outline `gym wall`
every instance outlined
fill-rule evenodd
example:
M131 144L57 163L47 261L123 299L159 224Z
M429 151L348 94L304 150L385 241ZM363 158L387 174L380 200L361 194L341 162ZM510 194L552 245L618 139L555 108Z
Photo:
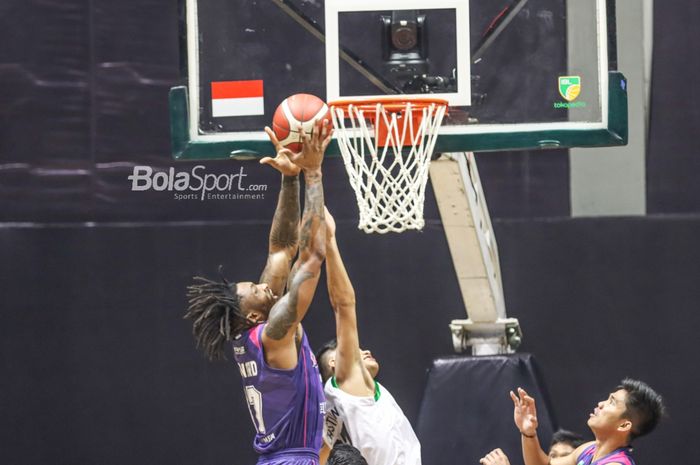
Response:
M255 279L263 266L268 230L280 181L270 169L251 162L206 162L205 169L212 173L245 173L249 182L269 186L263 199L246 201L177 201L165 192L132 192L128 176L136 165L190 171L197 163L176 163L169 158L167 89L179 83L176 4L162 0L98 2L7 0L0 7L0 209L0 271L2 366L0 381L0 462L28 464L253 463L252 431L236 371L225 363L210 364L195 351L188 322L180 319L186 304L184 288L194 274L215 275L219 263L231 279ZM478 161L497 236L509 315L520 318L525 338L521 351L531 353L539 362L560 426L586 433L586 415L624 375L645 379L667 397L671 415L655 434L636 443L638 464L685 460L683 439L693 427L700 405L689 389L699 380L695 370L700 272L700 206L698 144L693 132L700 124L700 107L688 81L700 60L686 44L698 43L700 8L689 0L680 8L657 7L649 152L647 162L647 217L570 219L568 151L479 154ZM427 192L425 232L388 236L366 236L355 228L356 206L338 159L327 161L325 181L328 204L338 219L340 244L358 294L361 341L382 363L381 376L415 425L427 370L433 358L453 353L447 323L464 315L432 191ZM305 326L315 346L334 333L325 288L321 285Z

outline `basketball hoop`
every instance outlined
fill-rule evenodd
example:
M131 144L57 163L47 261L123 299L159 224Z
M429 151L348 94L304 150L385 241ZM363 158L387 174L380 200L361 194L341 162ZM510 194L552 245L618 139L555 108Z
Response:
M349 179L355 193L360 213L359 228L368 233L402 232L408 229L422 229L425 223L423 216L425 189L429 172L429 166L440 126L448 105L446 100L431 98L420 98L400 96L366 99L361 98L338 100L329 103L340 150Z

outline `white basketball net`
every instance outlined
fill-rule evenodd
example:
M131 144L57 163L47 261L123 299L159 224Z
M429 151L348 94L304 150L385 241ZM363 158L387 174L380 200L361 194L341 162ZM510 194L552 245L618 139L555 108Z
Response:
M334 107L331 101L332 118L338 142L351 185L356 195L360 216L358 227L367 233L403 232L408 229L422 229L425 223L423 216L425 189L429 173L429 165L441 123L446 110L446 104L431 103L422 107L406 102L404 111L388 111L380 101L369 106L363 102L345 107ZM373 122L380 128L383 124L387 131L387 144L382 147L379 140L380 136ZM418 124L414 123L414 111L423 115Z

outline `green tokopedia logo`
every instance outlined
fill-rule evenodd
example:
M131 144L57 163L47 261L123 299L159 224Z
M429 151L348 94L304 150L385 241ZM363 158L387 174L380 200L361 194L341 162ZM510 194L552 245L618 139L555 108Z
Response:
M554 103L554 107L555 109L566 108L583 108L587 106L586 102L582 101L578 102L556 102Z
M560 76L558 79L558 88L560 95L568 102L556 102L553 104L555 109L559 109L564 108L568 109L573 108L583 108L587 105L585 101L573 102L577 99L581 92L581 76Z

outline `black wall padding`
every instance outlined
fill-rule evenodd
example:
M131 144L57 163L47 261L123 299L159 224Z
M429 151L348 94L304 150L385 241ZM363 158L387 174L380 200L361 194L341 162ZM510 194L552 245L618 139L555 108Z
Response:
M157 166L171 162L169 135L168 88L179 84L178 15L177 2L164 0L113 1L47 0L43 1L5 0L0 5L0 126L0 221L133 221L162 218L153 207L139 208L125 184L125 178L134 164ZM160 205L161 213L168 207Z
M477 165L482 182L491 218L530 218L553 217L569 217L571 212L570 203L570 166L568 149L551 149L553 150L480 153L476 154Z
M496 221L494 225L500 252L506 303L509 315L519 318L524 336L521 351L535 354L544 375L560 426L591 437L586 421L598 402L605 399L624 376L645 380L665 397L669 413L655 432L634 442L636 465L683 462L682 451L687 448L688 435L682 432L697 422L700 399L693 391L700 383L700 371L695 367L700 357L698 342L700 287L700 218L641 217L564 220L522 221Z
M174 463L185 465L251 464L254 459L251 446L252 429L235 368L225 363L208 363L195 351L188 322L180 320L185 304L184 289L192 274L215 275L219 263L231 279L256 279L264 263L270 217L222 224L129 225L108 227L1 227L0 236L1 325L0 378L0 463L87 465ZM638 465L683 462L688 434L696 423L700 402L692 390L700 383L700 371L693 369L698 355L700 283L700 219L658 218L495 221L509 316L519 317L524 333L523 351L536 355L561 426L591 437L585 422L593 408L626 375L646 380L666 397L671 415L652 436L635 441ZM335 208L339 229L338 240L357 293L361 345L371 349L381 364L380 381L389 388L414 425L425 384L425 371L436 357L452 353L448 321L464 317L459 290L442 229L430 222L424 232L370 237L356 230L353 209ZM323 283L304 324L315 347L334 335L334 326ZM483 400L502 399L504 409L509 401L502 393ZM511 423L497 438L513 435ZM339 201L329 193L331 208Z
M700 183L698 177L700 169L700 97L694 77L700 75L700 54L695 46L689 47L684 44L700 44L700 3L696 0L682 0L671 3L654 2L654 46L647 171L647 201L649 213L700 213Z
M500 447L509 457L512 465L522 464L520 435L513 422L513 404L508 391L521 387L536 399L539 426L538 433L543 446L547 447L556 424L544 383L532 356L527 353L509 356L451 357L436 359L430 369L418 419L417 434L421 440L423 463L433 465L478 464L478 460L494 448Z
M224 264L224 274L232 280L257 280L265 263L270 219L221 224L91 227L0 227L0 280L2 291L0 333L0 464L122 465L126 464L249 465L256 463L252 445L254 431L243 397L238 370L230 362L210 363L196 351L189 322L181 319L186 306L185 289L194 274L216 277L218 264ZM465 317L443 230L429 225L423 233L369 236L357 230L355 222L337 210L338 241L356 290L361 345L371 350L381 365L379 380L388 387L411 421L415 422L426 370L433 358L451 351L449 320ZM304 325L313 348L336 336L324 275Z

